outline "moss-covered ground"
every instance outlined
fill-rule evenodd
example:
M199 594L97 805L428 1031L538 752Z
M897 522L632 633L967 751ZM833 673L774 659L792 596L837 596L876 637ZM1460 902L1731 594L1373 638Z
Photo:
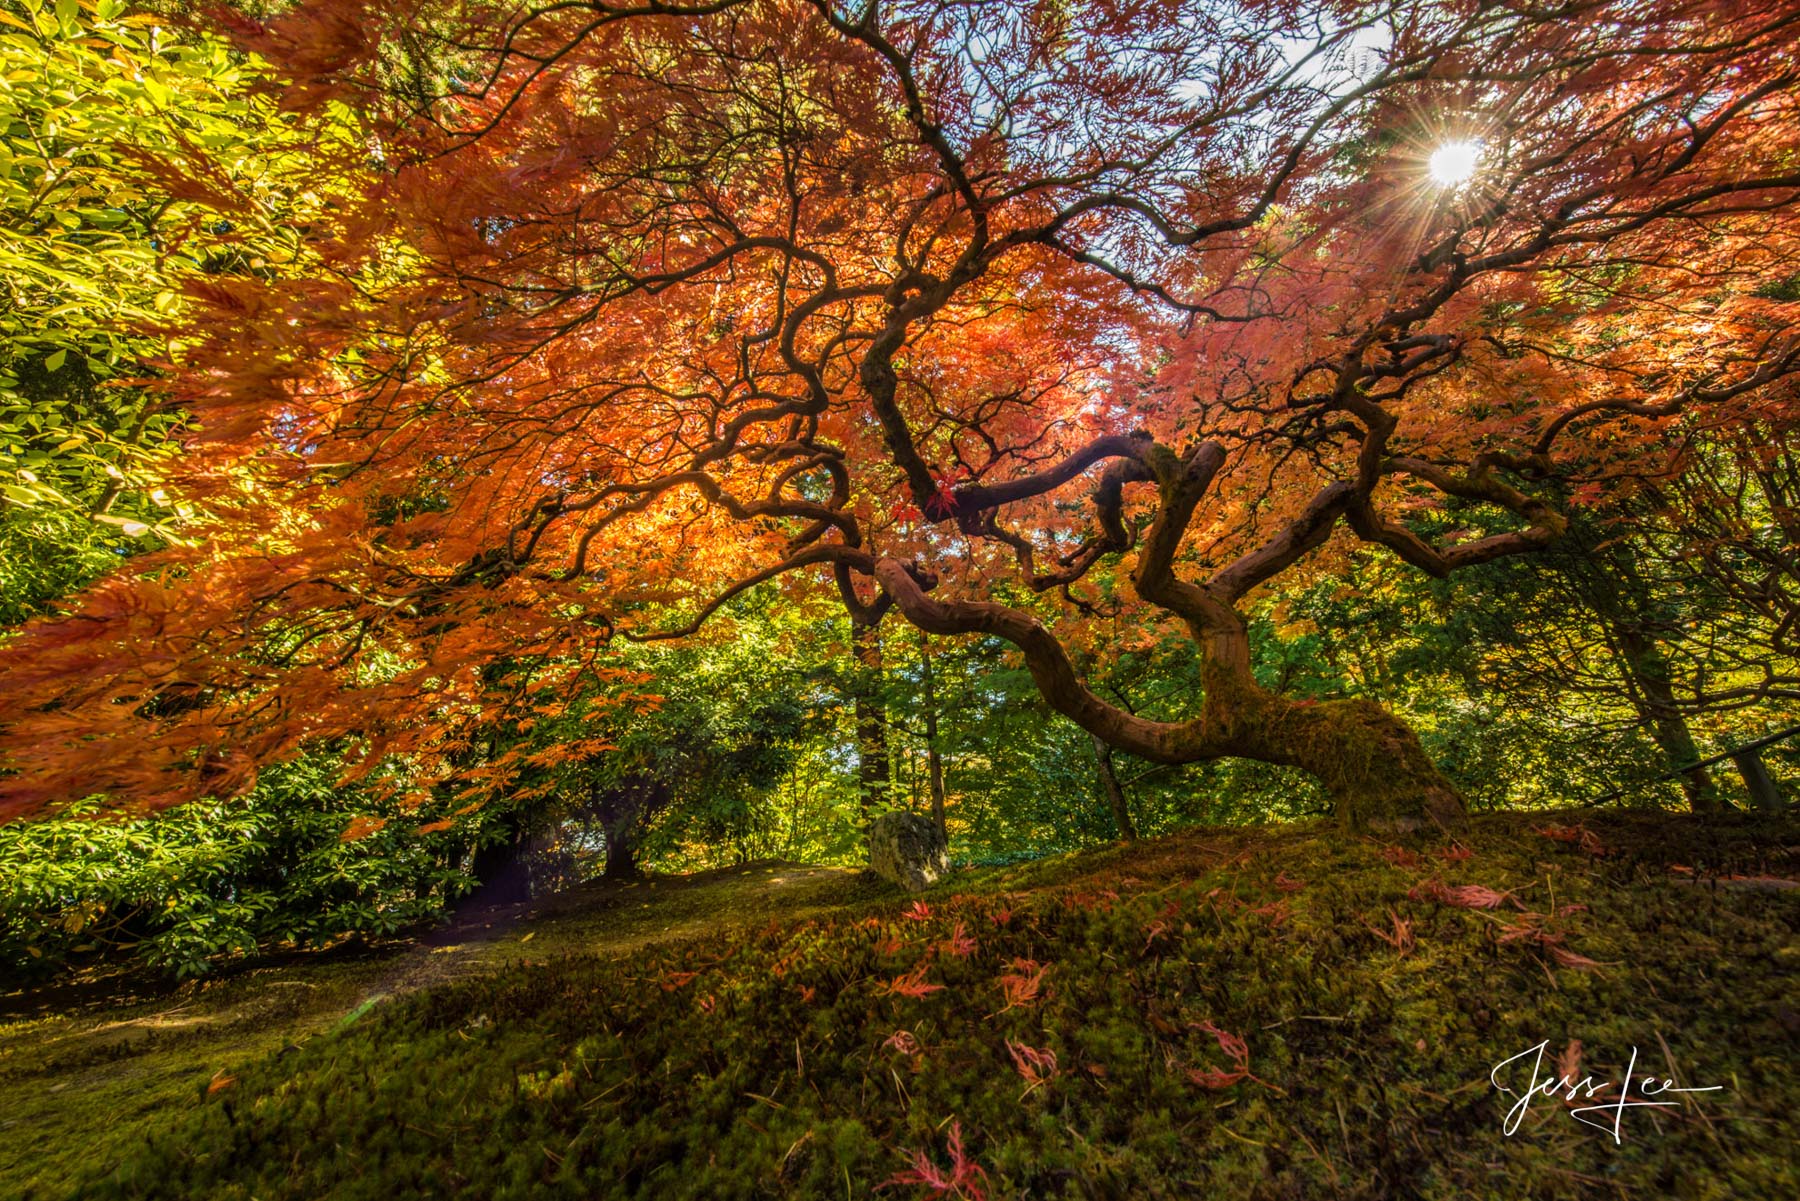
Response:
M1215 830L960 876L915 902L846 873L770 867L572 893L533 913L491 911L411 947L265 967L165 995L85 1003L13 998L0 1022L0 1196L28 1198L781 1197L1725 1197L1798 1198L1795 975L1800 829L1795 823L1598 813L1479 818L1461 838L1351 839L1326 826ZM1613 1087L1575 1105L1605 1105L1637 1050L1631 1100L1661 1102L1581 1123L1561 1096L1535 1098L1510 1136L1490 1069L1542 1042L1544 1078L1559 1061ZM1522 1091L1528 1060L1501 1078Z
M600 882L528 906L471 906L455 921L415 941L342 947L328 953L246 963L180 986L140 976L99 973L44 991L0 993L0 1198L80 1196L74 1184L97 1165L116 1163L141 1145L146 1135L192 1105L213 1080L267 1056L278 1055L376 1011L370 999L398 997L459 978L574 954L627 954L644 944L726 931L782 915L800 916L886 893L847 872L823 868L758 866L621 884Z

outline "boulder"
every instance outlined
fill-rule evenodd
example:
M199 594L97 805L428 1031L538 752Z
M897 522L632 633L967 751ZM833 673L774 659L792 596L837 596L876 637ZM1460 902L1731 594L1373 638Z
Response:
M929 817L905 812L890 812L876 817L870 827L870 868L879 875L911 891L920 891L941 879L950 872L947 844Z

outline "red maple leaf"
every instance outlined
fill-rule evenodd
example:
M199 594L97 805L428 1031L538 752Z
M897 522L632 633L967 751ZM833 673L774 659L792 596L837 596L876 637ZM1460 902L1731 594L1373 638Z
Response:
M947 1142L948 1168L940 1168L926 1151L920 1150L912 1154L909 1168L892 1176L879 1187L884 1188L902 1185L919 1185L925 1190L924 1195L939 1196L949 1195L969 1201L985 1201L987 1180L985 1171L965 1153L960 1122L952 1122Z

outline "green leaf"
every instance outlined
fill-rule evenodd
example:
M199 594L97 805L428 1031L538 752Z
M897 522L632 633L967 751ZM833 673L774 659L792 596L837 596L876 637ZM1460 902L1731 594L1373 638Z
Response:
M53 373L59 371L63 366L67 356L67 349L60 349L45 357L44 363L46 370Z

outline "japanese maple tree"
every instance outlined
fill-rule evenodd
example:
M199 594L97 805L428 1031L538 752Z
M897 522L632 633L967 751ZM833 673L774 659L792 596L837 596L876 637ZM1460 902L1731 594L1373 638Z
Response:
M556 702L564 676L604 669L606 640L692 635L730 597L770 580L837 593L865 627L889 610L935 635L995 635L1017 646L1048 703L1108 745L1163 763L1237 756L1299 766L1321 779L1350 824L1456 820L1462 803L1405 726L1373 702L1288 700L1252 675L1246 600L1336 544L1372 543L1433 574L1543 547L1566 530L1568 509L1681 470L1681 428L1791 424L1794 402L1799 12L1785 0L1342 3L1325 0L841 3L819 0L372 6L321 0L232 32L286 74L288 107L350 106L367 122L366 162L333 164L329 199L283 279L231 276L189 288L206 309L168 395L198 421L183 488L212 514L191 546L146 559L8 645L1 665L10 811L104 790L150 805L234 787L310 738L347 733L428 767L465 751L470 724ZM1110 703L1083 682L1073 652L1165 621L1185 630L1204 665L1205 700L1186 721L1151 721ZM486 764L468 789L504 783L507 765Z

